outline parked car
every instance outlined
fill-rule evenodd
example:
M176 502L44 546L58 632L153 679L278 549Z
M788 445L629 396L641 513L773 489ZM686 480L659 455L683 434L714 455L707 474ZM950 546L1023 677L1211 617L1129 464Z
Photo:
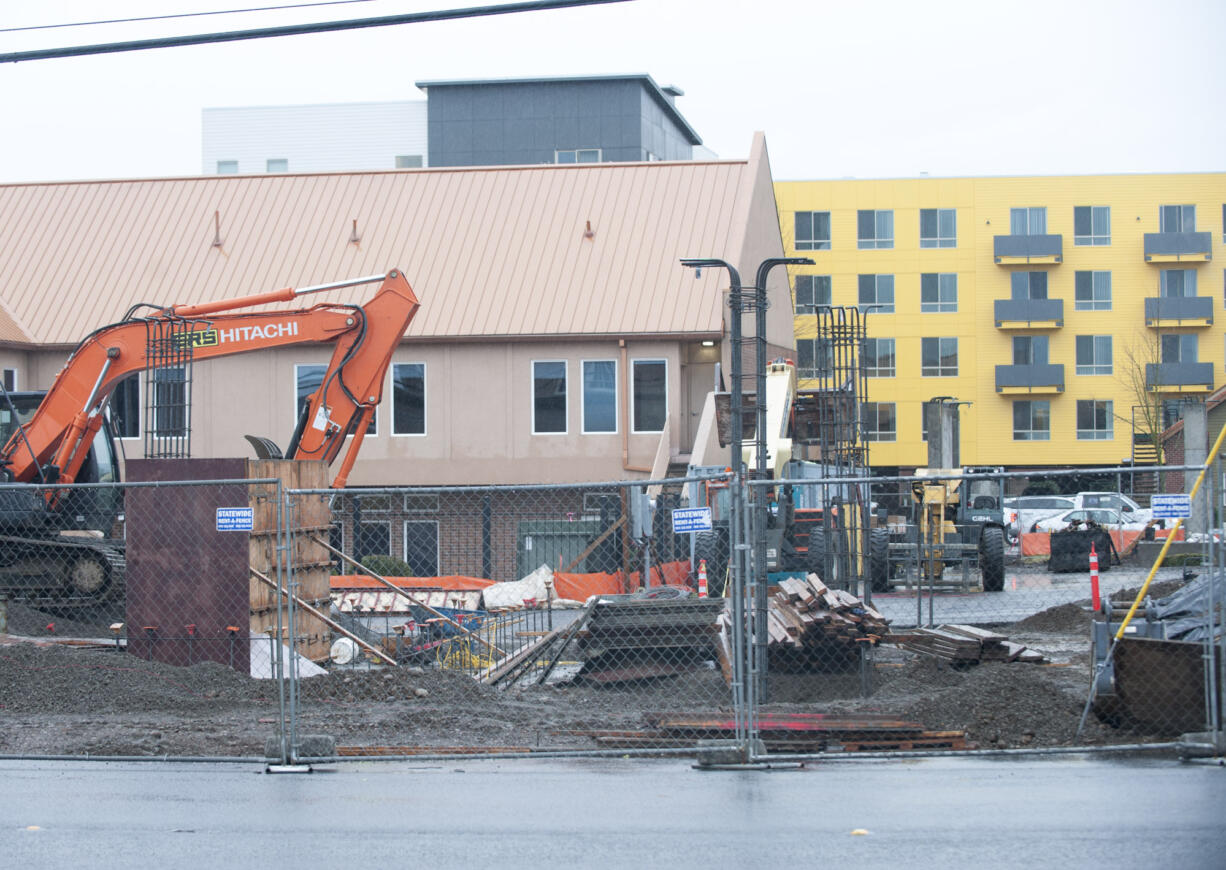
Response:
M1135 501L1128 496L1117 492L1082 492L1072 497L1076 508L1103 508L1119 512L1128 522L1139 521L1146 524L1153 517L1150 509L1140 507Z
M1077 507L1071 497L1055 496L1021 496L1013 498L1006 498L1003 503L1005 510L1005 520L1008 536L1015 540L1021 531L1030 531L1035 522Z
M1127 518L1118 511L1105 508L1076 508L1036 521L1029 530L1033 532L1050 532L1062 530L1075 523L1081 524L1092 522L1111 530L1142 532L1147 522Z

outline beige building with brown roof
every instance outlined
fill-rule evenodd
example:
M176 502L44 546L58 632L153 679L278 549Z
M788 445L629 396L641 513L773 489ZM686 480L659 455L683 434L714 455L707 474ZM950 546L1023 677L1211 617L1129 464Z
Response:
M93 329L120 320L135 303L196 303L403 269L423 306L394 357L394 375L386 385L375 433L367 437L351 482L356 485L560 482L638 478L690 454L700 413L720 360L727 369L727 274L715 269L696 275L677 262L685 256L722 257L740 268L747 283L759 261L783 253L765 140L759 133L746 160L449 169L0 185L0 367L13 370L20 389L47 388L73 346ZM293 428L302 366L327 363L329 348L306 346L220 359L194 367L192 454L204 457L250 456L244 434L266 435L284 446ZM768 293L775 315L767 326L772 355L794 348L786 274L775 269ZM395 412L400 388L415 377L423 412L408 426ZM322 294L326 301L362 302L373 289L368 287ZM127 455L140 456L141 440L125 440Z

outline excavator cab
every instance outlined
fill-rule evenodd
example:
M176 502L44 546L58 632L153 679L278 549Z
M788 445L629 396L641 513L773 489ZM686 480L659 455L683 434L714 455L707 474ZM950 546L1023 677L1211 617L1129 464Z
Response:
M0 534L21 529L56 530L98 530L108 535L122 511L122 494L114 488L76 488L62 491L62 497L52 507L44 491L39 491L38 484L55 484L61 482L54 467L43 468L42 479L28 484L13 484L9 470L6 466L3 471L5 487L0 487ZM93 441L75 482L82 484L114 483L119 480L117 450L109 420L104 420L103 427ZM46 395L41 391L23 391L0 394L0 443L8 443L19 426L28 422Z

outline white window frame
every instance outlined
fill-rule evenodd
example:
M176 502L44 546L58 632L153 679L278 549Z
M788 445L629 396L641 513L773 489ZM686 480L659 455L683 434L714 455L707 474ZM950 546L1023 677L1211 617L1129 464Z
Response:
M1037 400L1027 399L1013 401L1011 409L1011 425L1014 441L1051 441L1051 404L1049 400ZM1029 428L1019 430L1016 425L1016 408L1023 403L1028 406ZM1046 406L1047 425L1045 429L1034 428L1035 417L1034 412L1035 406L1041 404Z
M794 291L794 315L815 314L819 308L832 306L832 275L815 275L803 274L795 276ZM800 287L802 280L810 285L808 291L813 300L811 304L802 304L800 300ZM825 287L827 294L827 302L817 302L817 285L820 279L825 279Z
M657 434L663 431L669 420L669 379L670 375L667 358L646 357L632 360L630 365L631 379L629 398L630 414L632 418L632 432L636 434ZM638 424L635 399L635 384L637 379L636 375L638 364L662 363L664 367L664 419L663 426L659 429L641 429Z
M1113 375L1113 335L1077 335L1074 342L1075 358L1075 373L1079 375L1094 376ZM1082 361L1080 351L1083 344L1080 340L1084 338L1093 339L1089 344L1091 352L1091 359L1087 362ZM1106 352L1106 362L1102 362L1099 358L1099 351L1105 344Z
M126 381L128 378L132 378L136 384L137 396L136 402L137 406L136 434L131 436L122 436L116 433L116 437L123 441L132 442L139 441L143 436L144 414L144 395L146 388L144 379L139 372L121 378L120 382ZM111 416L112 402L108 400L108 416ZM114 395L112 390L112 400Z
M288 158L268 158L266 161L266 173L280 174L289 172L289 162ZM283 164L285 168L274 168L274 164Z
M895 313L896 298L894 277L894 273L868 273L857 275L857 306L861 313L867 312L877 314L891 314ZM864 302L861 297L861 279L867 277L873 277L873 302ZM880 302L882 291L882 278L889 278L890 301L888 305Z
M1113 423L1113 400L1104 400L1086 399L1077 401L1075 409L1076 440L1114 440ZM1081 408L1086 402L1095 406L1104 405L1106 428L1102 429L1096 428L1084 429L1080 427ZM1094 407L1090 410L1097 417L1098 408Z
M235 174L239 172L239 160L216 160L216 174L220 175Z
M879 442L888 443L897 441L897 404L893 402L864 402L862 406L864 413L861 418L862 434L866 442ZM893 420L893 428L889 430L880 429L881 421L881 410L885 407L890 407ZM873 422L872 428L866 425L867 421L864 419L871 407ZM886 434L889 437L881 437Z
M1010 209L1010 235L1047 235L1046 213L1048 208L1044 207L1014 207ZM1018 219L1023 216L1024 212L1025 232L1017 232Z
M621 424L620 417L619 386L619 373L616 359L608 358L592 358L580 360L580 432L585 435L615 435L619 433ZM613 373L613 418L614 424L612 430L587 430L586 409L587 402L586 373L587 365L596 363L603 363L611 365Z
M956 248L957 231L956 224L956 208L921 208L919 217L920 231L920 249L946 248ZM925 212L935 212L937 227L937 236L923 236L923 220ZM954 223L954 232L952 236L943 236L941 230L941 221L942 215L952 214Z
M1196 206L1192 204L1164 204L1159 207L1159 232L1165 233L1174 232L1195 232L1196 216ZM1167 209L1178 209L1178 227L1167 227L1165 214Z
M1175 269L1160 269L1159 274L1159 296L1163 298L1192 298L1197 296L1197 273L1196 269L1177 268ZM1168 290L1172 283L1171 278L1175 275L1179 276L1180 292L1177 296L1169 295Z
M403 495L402 506L403 513L414 514L421 514L438 513L440 510L440 498L438 493L407 493ZM410 499L433 500L429 507L414 506L410 503Z
M947 336L929 337L921 337L921 376L942 378L951 377L957 377L959 372L958 347L958 338L954 336ZM925 341L937 341L937 364L933 366L924 366L924 359L923 346ZM955 361L952 367L952 372L939 361L946 355L943 351L944 343L953 341L953 354Z
M797 338L797 378L812 380L825 376L829 376L833 369L833 347L829 339L815 338ZM812 357L814 365L810 367L801 366L800 351L803 342L812 345ZM825 366L819 365L819 357L825 360Z
M565 359L533 359L531 363L531 431L533 435L548 436L564 436L569 434L569 388L570 384L569 371L569 361ZM537 377L536 370L538 364L559 364L563 365L564 395L563 430L559 431L538 431L536 415L537 411Z
M368 520L363 518L358 525L354 527L353 533L355 549L357 543L361 537L361 526L383 526L386 532L387 542L387 551L385 554L373 553L373 555L386 555L394 558L397 555L392 551L391 522L389 519L382 519ZM372 553L364 552L363 555L372 555Z
M402 362L394 362L389 369L389 376L390 380L388 394L391 398L390 404L391 430L392 437L413 438L421 438L426 437L429 431L428 404L428 368L425 361L404 361ZM399 366L420 366L422 375L422 433L411 432L397 433L396 428L396 404L395 400L396 382L395 370Z
M866 351L865 376L872 378L896 378L897 359L896 341L894 337L869 337L865 339L866 349L869 342L874 343L874 359L880 362L880 348L882 343L888 343L889 349L889 355L892 361L888 367L877 365L870 368Z
M322 374L327 375L328 363L295 363L294 368L294 396L291 419L296 427L299 411L299 397L298 393L299 385L299 372L301 368L314 367L322 369ZM365 437L370 438L378 437L379 431L379 408L377 404ZM346 433L346 437L351 437L353 433ZM311 426L311 421L307 421L307 425Z
M921 273L921 284L920 307L921 313L956 313L958 309L958 298L957 273ZM925 279L929 276L936 278L937 302L924 302L924 287ZM952 284L952 302L946 299L947 284Z
M601 148L578 148L576 149L559 149L555 150L555 163L566 165L598 163L603 162L603 154ZM595 154L595 160L579 160L580 154ZM565 155L574 158L569 160L562 159Z
M893 249L894 245L894 209L857 209L857 249L864 250ZM860 219L862 214L872 213L873 217L873 229L874 235L870 237L861 237L860 232ZM887 215L889 225L888 234L883 234L884 229L883 224Z
M1074 275L1074 309L1080 311L1107 311L1112 310L1112 274L1110 270L1078 270ZM1087 273L1090 277L1090 296L1087 300L1077 296L1078 288L1078 276ZM1104 300L1098 296L1103 284L1107 293Z
M831 213L827 211L802 210L794 213L793 221L794 247L796 251L823 250L830 250L832 246L832 228ZM796 231L796 225L798 217L803 214L810 215L810 225L812 230L817 215L824 215L829 235L824 239L816 237L815 232L811 231L809 238L802 239Z
M1110 206L1074 206L1074 246L1109 246L1111 242ZM1076 215L1078 209L1089 209L1091 234L1076 234ZM1095 217L1105 212L1106 218L1106 233L1096 233L1094 229Z
M409 547L408 542L408 525L413 524L431 524L434 529L435 559L435 573L431 575L417 575L421 576L441 576L441 553L440 524L437 519L407 518L402 521L402 541L401 560L408 564Z

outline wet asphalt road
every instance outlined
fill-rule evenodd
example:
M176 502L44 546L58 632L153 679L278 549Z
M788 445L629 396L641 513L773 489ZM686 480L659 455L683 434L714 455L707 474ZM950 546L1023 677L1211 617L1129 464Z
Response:
M833 761L794 771L696 771L685 761L460 761L438 764L355 762L308 774L265 775L258 765L225 764L0 762L0 848L8 867L184 867L235 868L408 867L565 867L702 868L813 867L830 860L844 866L906 868L1009 867L1218 868L1226 851L1226 769L1211 763L1067 756L1002 760L948 758L907 761Z

